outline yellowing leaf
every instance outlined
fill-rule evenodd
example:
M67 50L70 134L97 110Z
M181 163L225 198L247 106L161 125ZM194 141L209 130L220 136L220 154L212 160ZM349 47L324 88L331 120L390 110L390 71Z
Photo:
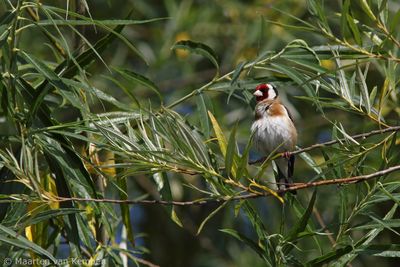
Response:
M171 213L171 218L175 223L181 227L183 227L183 225L181 221L177 215L174 208L172 208Z
M273 190L263 185L258 184L254 182L252 182L249 187L251 188L252 187L256 187L261 189L269 193L275 197L282 203L284 203L284 199L280 196Z
M33 226L29 226L25 228L25 233L26 237L28 240L33 242L33 235L34 235L33 233L34 229L33 231Z
M217 121L213 115L209 110L208 113L208 114L210 118L213 128L214 131L220 148L222 154L225 158L227 147L227 142L221 128L220 127Z

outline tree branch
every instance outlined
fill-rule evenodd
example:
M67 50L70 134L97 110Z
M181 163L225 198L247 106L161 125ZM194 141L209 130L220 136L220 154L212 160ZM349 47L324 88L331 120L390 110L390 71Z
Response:
M342 142L346 141L348 139L343 138L342 139L338 139L312 145L311 146L292 151L290 154L297 155L295 154L300 154L314 149L332 145ZM394 126L383 129L375 130L366 133L358 134L351 136L351 138L356 139L364 139L371 136L385 133L390 132L395 132L400 131L400 126ZM249 164L252 165L263 162L266 158L264 157L265 158L261 158L254 161L250 161ZM283 153L277 153L272 159L277 157L278 156L283 156Z
M392 127L388 127L384 129L374 130L366 133L358 134L351 136L351 138L356 139L364 139L371 136L385 133L389 132L393 132L400 131L400 126L394 126ZM316 148L333 145L334 144L348 140L344 138L341 139L333 140L322 143L312 145L308 147L296 150L291 152L291 154L298 154L306 152Z
M111 203L116 204L120 204L122 203L132 205L142 204L143 205L168 205L181 206L204 205L211 203L219 203L238 200L252 199L262 197L271 196L271 194L267 192L260 192L258 193L252 193L234 196L225 196L218 198L208 198L189 201L175 201L153 200L130 200L108 199L99 199L87 198L71 197L69 198L57 196L47 200L42 200L34 201L27 199L17 199L16 195L13 200L2 200L0 203L7 202L65 202L69 201L88 202ZM397 166L390 167L384 170L378 171L370 174L351 177L325 180L307 183L297 183L287 188L276 191L279 194L291 191L301 190L307 188L336 184L350 184L368 180L400 170L400 165L395 165Z

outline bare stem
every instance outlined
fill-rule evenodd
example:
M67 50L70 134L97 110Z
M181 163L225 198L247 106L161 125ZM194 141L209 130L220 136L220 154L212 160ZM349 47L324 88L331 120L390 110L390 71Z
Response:
M143 205L169 205L182 206L205 205L211 203L218 203L236 200L241 200L258 198L262 197L271 196L272 194L268 192L262 193L258 192L256 193L252 193L234 196L224 196L216 198L208 198L189 201L175 201L153 200L130 200L108 199L81 198L77 197L63 197L57 196L47 200L33 200L24 198L20 198L16 195L12 197L14 199L1 200L0 203L11 202L41 203L46 202L66 202L70 201L85 202L91 202L120 204L122 203L132 205L142 204ZM276 193L281 194L290 191L296 191L308 188L337 184L351 184L376 178L400 170L400 165L396 165L383 170L368 174L350 177L325 180L306 183L298 183L289 185L287 188L276 191Z

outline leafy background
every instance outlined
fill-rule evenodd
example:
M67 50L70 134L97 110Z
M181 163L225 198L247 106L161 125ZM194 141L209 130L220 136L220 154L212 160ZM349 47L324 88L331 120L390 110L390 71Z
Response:
M260 158L251 148L250 128L255 104L251 94L258 83L273 82L295 118L301 148L332 140L340 140L334 144L298 152L294 181L301 183L359 176L399 166L399 141L396 135L399 116L398 70L400 41L397 26L400 14L397 1L241 1L80 1L47 1L4 1L0 3L1 95L0 247L1 259L87 259L90 266L101 260L107 265L180 266L275 266L279 265L392 266L399 256L398 219L399 190L398 173L392 172L353 184L332 185L298 190L296 198L288 192L283 199L274 193L273 172L270 159L262 164L248 166L247 161ZM381 129L390 129L366 138L354 138L350 136Z

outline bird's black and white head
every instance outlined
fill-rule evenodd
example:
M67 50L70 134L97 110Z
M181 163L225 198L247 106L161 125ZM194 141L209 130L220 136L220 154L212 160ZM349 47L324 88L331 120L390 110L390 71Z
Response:
M261 84L257 86L254 93L253 94L256 98L257 103L266 99L273 100L278 97L278 92L275 86L271 84L267 83L268 84Z

